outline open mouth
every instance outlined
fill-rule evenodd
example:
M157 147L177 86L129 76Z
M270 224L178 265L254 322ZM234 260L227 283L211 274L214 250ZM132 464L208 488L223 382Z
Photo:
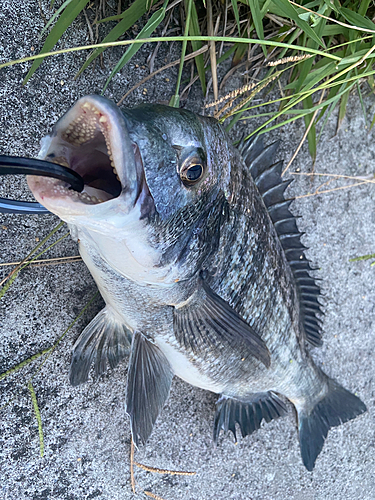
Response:
M98 96L88 96L79 100L55 125L52 135L45 138L42 143L41 157L51 162L70 168L82 177L84 184L84 188L81 194L71 189L68 184L60 180L40 178L37 183L30 180L29 184L34 194L38 194L42 205L45 198L51 199L62 198L88 205L96 205L117 198L124 191L129 193L134 203L139 196L143 167L141 158L137 144L131 142L121 112L111 103L105 99Z
M47 160L70 168L76 172L84 179L84 190L76 195L82 203L93 204L100 203L118 197L123 189L116 168L111 143L109 121L107 116L101 112L92 104L86 102L78 108L77 116L65 129L58 131L56 136L52 141L49 152L46 157Z

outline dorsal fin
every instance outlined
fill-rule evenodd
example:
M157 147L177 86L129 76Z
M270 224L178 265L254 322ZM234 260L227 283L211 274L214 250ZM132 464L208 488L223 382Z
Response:
M315 279L311 277L309 271L313 270L304 253L305 247L300 240L302 233L298 229L295 216L290 212L289 207L294 199L285 199L284 192L292 180L284 181L281 176L282 168L282 162L274 163L274 157L278 147L278 141L264 148L261 136L256 136L245 142L241 141L238 148L250 172L267 208L294 276L300 300L301 317L306 340L314 346L322 345L321 334L321 323L316 314L323 314L317 299L320 295L320 288Z

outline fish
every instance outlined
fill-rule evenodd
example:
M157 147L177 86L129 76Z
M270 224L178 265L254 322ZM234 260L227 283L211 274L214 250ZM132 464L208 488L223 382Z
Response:
M97 377L129 356L125 411L129 415L132 438L136 446L146 443L170 391L174 375L192 385L218 394L212 437L217 443L221 431L251 435L261 424L286 415L289 402L296 408L299 441L303 464L311 472L330 429L350 420L367 411L364 403L324 373L313 361L308 348L322 344L322 309L319 286L313 275L295 219L289 208L292 201L283 195L290 182L281 178L282 163L274 160L278 143L264 146L261 137L242 142L235 148L221 125L213 118L158 104L144 104L123 111L103 96L89 95L80 99L54 125L51 133L42 139L39 157L71 168L84 179L84 190L78 194L63 180L29 175L28 184L37 201L68 224L72 237L78 242L80 254L92 275L105 302L105 306L83 331L74 344L69 377L73 387L87 381L92 367Z

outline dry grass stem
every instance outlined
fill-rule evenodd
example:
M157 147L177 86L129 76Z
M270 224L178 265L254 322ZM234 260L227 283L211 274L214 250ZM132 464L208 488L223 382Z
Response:
M155 499L156 500L164 500L163 498L158 495L155 494L149 491L145 491L144 489L145 496L146 494L147 496Z
M244 86L229 93L219 99L205 105L205 109L216 106L220 104L229 99L234 99L240 95L246 92L251 90L255 87L256 87L257 83L252 83L244 85Z
M227 80L242 67L246 65L250 62L254 63L255 61L260 60L260 64L262 64L264 57L263 53L261 53L255 56L254 56L230 69L225 75L222 80L220 85L219 90L223 89L224 86ZM254 45L253 50L252 48L251 52L254 53L256 46ZM253 64L251 69L254 69L258 66ZM254 81L254 76L252 78Z
M196 75L186 86L181 92L180 96L180 100L184 98L183 96L199 78L199 75Z
M153 73L155 60L158 53L158 51L161 45L161 42L158 42L155 48L152 53L148 58L147 61L149 67L150 73ZM162 36L165 36L168 30L170 22L172 17L173 11L170 11L167 15L167 17L165 21L165 25L162 31ZM170 33L175 30L173 29L168 32Z
M56 258L42 259L32 261L33 262L32 267L35 267L34 264L47 263L57 263L55 264L64 263L77 262L82 260L79 254L75 256L59 257ZM30 261L25 261L21 262L18 262L0 263L0 267L17 265L17 266L23 263L27 263L32 262Z
M321 173L311 173L291 172L291 175L308 176L312 177L317 176L330 177L331 179L325 182L318 187L313 193L309 193L304 195L300 195L295 197L296 199L309 197L328 193L339 190L346 189L365 184L375 184L374 175L370 178L366 178L359 176L353 176L337 174ZM320 190L325 186L327 186L330 182L339 179L347 179L352 180L359 181L346 186L342 186L322 191Z
M223 35L224 37L227 29L228 13L228 0L225 0L224 17ZM224 46L224 42L221 42L219 52L219 57L221 57L223 50Z
M279 26L283 28L285 25L289 25L291 26L293 25L292 22L287 19L268 13L264 16L269 19Z
M83 13L85 18L89 33L90 40L93 45L95 43L95 39L92 28L91 24L87 15L86 9L83 9Z
M296 62L304 60L311 57L310 55L303 55L299 56L292 56L283 58L279 60L273 61L268 62L267 65L272 67L283 64L291 62Z
M149 75L143 79L135 85L118 101L117 106L120 106L123 102L132 92L159 73L167 69L180 64L180 58L160 68ZM186 62L187 61L193 58L198 55L202 54L208 50L208 45L205 45L198 50L184 57Z
M131 437L130 456L130 467L131 487L134 494L136 494L136 490L135 489L136 483L134 475L134 443L132 437Z
M27 262L28 262L28 257L29 259L30 255L26 257L25 258L25 259L17 264L15 268L1 281L0 282L0 286L1 286L7 281L16 273L20 270L21 266Z
M149 472L152 472L160 474L176 475L187 476L192 476L196 474L196 472L178 471L167 470L153 467L142 464L135 461L134 460L133 464L142 469Z
M214 99L217 100L218 98L218 85L217 70L216 53L215 42L211 41L209 43L210 51L211 69L213 90L214 94ZM212 4L212 0L207 0L207 26L208 36L214 36L214 32L215 32L213 24Z
M304 134L301 140L292 157L285 168L282 173L282 177L287 172L290 166L296 157L298 153L306 139L309 132L313 124L317 114L320 109L321 108L319 108L315 110L311 120L307 128L306 129ZM323 99L325 94L325 89L323 89L321 95L318 105L322 104Z
M257 85L255 89L249 96L244 99L230 112L223 116L222 121L228 118L234 114L238 111L244 106L257 94L270 83L280 76L277 72L274 76L268 79L264 82ZM228 109L234 105L234 101L230 101L217 113L213 116L218 119L222 113L224 113Z
M170 4L166 7L166 12L174 8L174 7L182 2L182 0L176 0Z
M322 186L319 187L314 193L310 193L303 195L296 196L295 199L297 199L309 197L318 195L325 194L335 191L352 188L353 187L361 185L366 184L369 182L367 181L362 181L364 182L360 182L348 185L330 189L329 190L319 191L319 190Z
M289 173L292 175L303 176L320 176L340 178L345 179L354 180L359 181L357 180L363 181L369 183L374 183L375 185L375 175L372 175L368 177L360 176L353 176L341 174L319 173L316 172L312 173L293 172Z
M131 436L130 459L130 469L131 485L133 493L136 494L135 485L136 487L136 482L134 474L134 465L146 471L161 474L176 475L185 476L192 476L196 474L196 472L176 471L161 469L144 465L135 461L134 458L134 452L135 450L133 438ZM142 492L149 497L153 498L156 500L164 500L163 498L149 491L142 490Z

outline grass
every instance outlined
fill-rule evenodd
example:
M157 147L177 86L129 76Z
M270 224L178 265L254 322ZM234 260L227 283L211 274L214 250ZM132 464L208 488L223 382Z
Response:
M78 16L84 11L92 33L94 27L109 26L101 44L98 38L88 46L55 51L54 55L70 51L91 50L87 60L75 76L79 77L109 47L123 45L126 50L115 66L107 69L108 77L103 89L104 93L112 79L131 59L145 42L164 43L181 41L181 54L175 92L170 97L170 105L179 106L183 71L187 66L186 56L189 52L197 52L194 58L195 68L192 81L198 80L207 105L208 90L212 88L216 103L213 107L215 115L230 129L240 120L251 120L260 113L248 113L260 106L252 104L282 77L283 86L280 98L261 104L268 109L266 118L255 133L264 133L295 120L303 119L311 157L315 159L319 139L329 116L338 107L338 129L343 121L350 92L356 91L363 104L363 88L374 91L374 50L375 24L372 20L375 14L375 8L371 0L298 0L225 0L173 0L134 0L121 12L104 18L98 2L91 3L87 0L66 0L52 15L42 34L48 33L38 56L22 59L34 61L23 83L29 81L45 57L50 57L52 49ZM218 70L229 57L233 67L244 66L253 89L231 97L221 110ZM181 32L179 37L170 37L172 12L178 19ZM143 26L134 40L117 41L136 25ZM198 53L206 41L209 47L205 54ZM371 128L375 122L375 116L368 120Z
M362 261L366 261L369 260L374 259L374 262L373 262L369 265L374 266L375 264L375 253L373 254L369 254L350 259L350 262Z

